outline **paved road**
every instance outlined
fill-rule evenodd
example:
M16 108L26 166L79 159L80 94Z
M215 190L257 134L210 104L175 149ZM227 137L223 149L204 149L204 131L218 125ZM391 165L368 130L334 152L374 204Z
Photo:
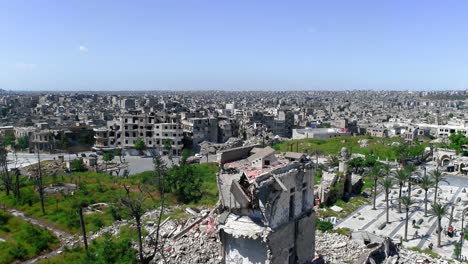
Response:
M440 185L445 185L456 186L466 188L468 188L468 176L462 176L448 175L450 176L445 176L445 177L448 182L449 183L441 182Z
M152 157L142 157L138 155L129 155L132 153L127 153L121 158L125 161L128 162L130 174L135 174L154 169L153 168ZM12 153L8 153L9 167L10 169L16 167L24 167L38 162L37 154L31 153L17 153L15 157ZM66 161L73 160L79 157L82 153L87 156L90 154L96 154L93 152L80 152L79 155L73 154L51 154L41 153L40 156L41 161L58 159L58 156L63 155L65 160ZM162 157L168 167L172 167L173 164L166 155ZM174 157L173 160L174 164L178 164L179 160L179 157ZM115 156L114 161L116 162L120 162L120 158ZM102 163L102 156L98 156L99 159ZM213 157L210 157L210 162L213 158ZM214 160L217 157L214 155Z
M8 157L9 164L8 166L10 169L16 167L22 167L37 163L38 159L37 158L37 154L31 153L17 153L16 156L12 153L8 153ZM76 158L76 155L72 155L68 156L67 154L51 154L41 153L40 156L41 161L58 159L58 156L63 155L65 156L65 160L71 159L72 160ZM87 152L87 155L91 153L92 152Z

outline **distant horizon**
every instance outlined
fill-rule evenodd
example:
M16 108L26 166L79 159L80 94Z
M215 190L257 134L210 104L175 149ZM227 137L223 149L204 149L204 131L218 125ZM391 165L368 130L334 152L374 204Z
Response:
M53 89L55 90L47 89L39 89L35 90L29 89L6 89L0 87L0 90L7 92L67 92L71 93L76 92L126 92L130 93L135 92L194 92L212 91L223 92L306 92L310 91L325 92L345 92L350 91L363 92L367 91L380 92L468 92L468 88L466 89L435 89L431 90L425 89L283 89L285 90L277 89L240 89L236 90L228 89L173 89L172 90L166 89L135 89L131 90L125 89L95 89L91 90L63 89Z
M298 0L293 3L280 1L148 0L137 1L47 0L43 1L3 1L0 5L0 34L4 41L0 41L0 88L13 91L66 90L79 91L101 89L108 90L216 90L221 89L232 90L413 90L468 90L468 17L465 13L468 8L467 1L405 0L384 1L358 0L314 1Z

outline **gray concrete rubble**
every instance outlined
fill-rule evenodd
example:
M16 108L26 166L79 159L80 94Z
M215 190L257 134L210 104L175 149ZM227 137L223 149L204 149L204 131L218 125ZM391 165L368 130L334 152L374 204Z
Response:
M204 155L209 154L214 154L218 152L216 151L220 151L229 149L242 146L244 142L240 139L235 137L231 137L224 143L213 143L208 141L204 141L200 143L200 154Z
M317 255L322 255L326 263L334 263L338 264L345 263L356 263L360 256L365 253L370 251L366 246L356 241L352 240L345 236L333 233L322 233L317 230L316 241L316 245L315 247Z
M397 248L393 243L386 243L384 238L365 232L356 232L352 234L352 238L350 237L334 233L324 233L317 230L316 239L316 254L322 256L324 263L336 264L349 263L375 263L396 264L398 263L413 264L425 263L433 263L437 264L448 263L461 263L453 259L434 258L427 254L410 250L405 248Z
M221 245L216 228L215 220L216 214L212 211L202 209L195 215L191 215L188 219L178 220L168 218L160 223L160 237L158 245L158 249L152 263L208 263L210 264L221 263L221 258L220 251ZM155 240L157 228L157 211L153 211L153 213L146 216L146 223L144 227L148 233L144 240L144 252L147 256L153 254L155 247ZM193 213L197 211L192 209Z

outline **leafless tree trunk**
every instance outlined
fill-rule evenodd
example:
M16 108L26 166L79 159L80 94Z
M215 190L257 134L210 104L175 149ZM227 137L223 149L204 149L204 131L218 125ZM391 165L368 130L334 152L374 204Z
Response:
M14 165L15 179L15 183L13 187L13 189L14 195L16 199L19 199L21 195L20 194L20 180L19 182L20 171L17 167L18 158L17 155L16 147L15 146L13 154L14 156Z
M6 195L9 196L10 192L12 189L12 178L8 170L8 151L2 146L0 146L0 169L1 177L4 187L5 187Z
M156 236L154 243L154 250L153 254L151 258L154 258L160 244L159 241L160 237L160 227L164 211L165 203L164 205L165 199L165 181L166 167L165 163L160 156L153 153L154 176L158 183L161 202L160 200L160 208L157 225ZM162 246L160 252L164 260L164 253Z
M137 197L131 197L131 193L129 187L125 186L124 184L124 188L126 192L124 199L121 196L120 200L121 204L128 208L130 212L130 214L135 220L137 229L138 237L138 250L139 262L144 264L143 249L141 233L141 217L144 213L143 209L143 205L144 197L142 192L141 195Z
M144 213L143 205L146 195L151 198L153 198L149 192L144 192L140 186L138 186L140 193L138 196L131 196L130 188L125 185L124 186L126 193L125 197L120 197L120 203L129 209L131 215L135 220L137 229L138 241L138 255L140 263L149 263L159 251L165 263L165 258L163 248L163 243L160 242L160 226L162 222L162 218L164 213L165 203L165 192L164 187L165 183L166 165L160 156L153 152L153 162L154 170L153 174L154 178L154 183L157 185L160 196L160 209L157 224L157 228L154 235L154 239L150 236L151 240L150 243L154 248L153 253L145 257L143 254L143 247L141 225L141 218Z
M20 180L19 175L20 177L20 173L19 169L15 169L15 181L14 190L14 194L17 199L19 199L21 198L20 189Z
M79 209L78 211L79 215L80 223L83 239L84 244L86 252L87 250L88 252L88 246L86 232L85 224L83 215L83 211L81 205L79 205Z
M36 178L36 185L40 199L42 213L45 215L46 214L44 202L44 190L42 176L42 172L40 158L40 152L37 148L38 167L38 171L35 178Z

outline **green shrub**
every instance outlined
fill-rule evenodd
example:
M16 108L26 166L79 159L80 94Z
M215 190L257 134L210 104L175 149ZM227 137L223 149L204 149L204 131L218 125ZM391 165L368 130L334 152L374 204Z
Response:
M26 248L23 244L20 243L18 244L9 250L9 254L12 256L16 259L21 260L25 260L28 255L28 252Z
M102 228L100 227L104 226L104 222L101 218L97 217L93 218L92 221L93 225L99 228Z
M70 167L72 171L82 172L88 170L81 159L75 159L70 163Z
M49 248L49 243L56 243L58 242L57 238L50 233L46 230L28 224L24 224L24 225L18 235L18 241L23 242L31 247L33 255L35 255L40 252Z
M6 224L10 218L11 216L2 211L0 211L0 226L2 226L6 225Z
M202 181L201 175L195 172L193 166L182 162L182 164L171 169L167 176L167 182L171 191L177 196L178 200L187 203L198 200L202 195L201 189Z
M122 219L120 212L113 206L110 206L108 210L112 217L113 221L121 221Z
M316 228L321 231L323 232L327 232L333 230L333 225L332 223L327 221L323 221L319 219L317 219L316 222Z

